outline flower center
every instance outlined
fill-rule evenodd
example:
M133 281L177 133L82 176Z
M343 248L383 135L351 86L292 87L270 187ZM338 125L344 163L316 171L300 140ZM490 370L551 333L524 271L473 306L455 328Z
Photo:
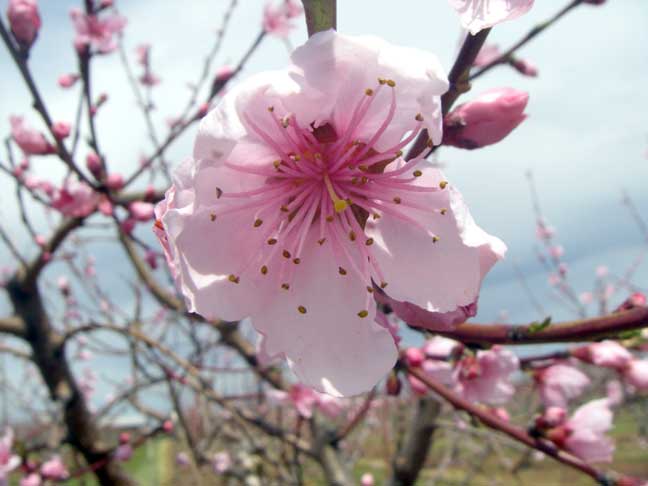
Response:
M318 231L318 245L331 244L340 276L345 277L351 270L367 285L367 297L364 308L357 315L366 318L375 281L384 289L387 283L372 252L373 239L366 234L365 228L386 214L427 230L409 213L415 210L445 214L447 209L431 208L420 204L414 196L441 190L446 187L446 181L433 188L412 184L423 173L415 168L423 159L419 157L406 162L402 157L402 150L422 131L423 117L413 113L411 126L403 132L398 142L380 151L376 146L393 121L397 107L394 81L380 78L376 87L366 89L355 105L346 126L335 127L329 123L317 126L301 127L292 113L279 117L272 106L267 111L273 129L263 128L247 115L242 116L253 133L273 150L277 158L266 164L251 166L226 162L225 166L244 175L264 176L264 185L251 191L228 193L217 188L217 194L224 199L246 201L240 204L224 204L210 215L213 222L222 214L246 209L255 213L251 225L264 233L263 261L259 267L259 274L265 277L277 271L280 287L288 291L296 268L300 263L308 235L312 231ZM384 117L373 135L360 141L358 134L366 122L377 98L383 95L389 97ZM229 276L230 282L239 283L241 275L248 266ZM258 261L258 255L250 255L250 264ZM298 311L305 314L308 310L300 305Z

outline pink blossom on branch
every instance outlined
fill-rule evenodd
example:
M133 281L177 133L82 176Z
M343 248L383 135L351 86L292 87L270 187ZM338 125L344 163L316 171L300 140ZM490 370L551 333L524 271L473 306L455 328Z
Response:
M539 388L539 392L543 403L545 407L556 407L567 408L568 402L573 399L581 395L585 389L589 386L590 382L589 378L582 372L576 368L566 363L557 363L534 372L534 378Z
M42 133L26 125L23 118L18 116L11 116L10 121L12 138L26 156L33 155L45 155L55 153L56 149L45 137Z
M71 217L85 217L95 211L100 197L95 193L93 189L83 182L68 179L64 183L62 187L56 192L51 204L53 208L61 212L64 216Z
M457 391L466 399L472 401L495 405L506 403L514 395L515 389L509 378L512 373L519 370L519 360L512 352L500 346L493 346L491 350L477 352L475 356L469 356L464 358L457 363L455 371L455 379L457 383Z
M299 3L293 0L286 0L278 5L274 5L270 2L266 3L263 13L263 20L262 25L266 33L283 38L287 37L290 32L295 26L291 20L299 16L303 13L303 9Z
M231 90L201 122L193 158L176 170L174 185L157 211L167 251L189 309L205 316L236 320L248 316L261 335L266 356L284 356L301 381L317 390L340 396L369 390L395 364L396 348L388 330L375 323L374 282L398 302L410 302L425 313L453 312L475 302L483 274L503 254L504 244L482 231L473 221L457 190L447 184L442 173L417 159L405 163L400 152L424 127L438 144L441 138L440 95L448 88L445 74L434 55L414 49L395 47L375 37L351 37L328 31L316 34L292 54L293 66L288 70L259 74Z
M516 19L530 10L534 4L534 0L449 0L450 5L455 9L460 16L460 20L463 27L468 30L474 35L483 29L492 27L495 25L504 21Z
M40 471L43 477L47 479L58 481L59 480L64 480L69 477L69 473L62 460L60 456L56 455L41 465Z
M487 91L475 99L459 106L446 116L444 120L444 144L466 149L474 149L497 143L510 134L527 117L524 113L528 100L528 93L511 88L498 88Z
M72 87L80 78L81 77L77 74L64 74L59 77L57 83L58 81L59 86L66 89Z
M7 12L7 16L11 30L18 44L24 49L29 49L37 38L41 25L41 21L39 13L37 0L9 0Z
M12 449L14 436L12 428L6 428L4 434L0 440L0 484L8 480L9 473L15 469L20 465L21 461L20 457L18 455L12 454Z
M114 35L122 31L128 21L125 18L116 14L106 15L101 18L97 15L87 15L77 8L73 8L70 12L70 16L74 25L76 31L76 35L74 41L74 46L78 52L82 52L90 48L102 54L107 54L113 51L117 46Z

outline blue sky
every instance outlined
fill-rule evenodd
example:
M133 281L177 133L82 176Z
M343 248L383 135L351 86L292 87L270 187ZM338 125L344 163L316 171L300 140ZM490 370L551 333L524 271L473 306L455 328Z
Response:
M462 191L479 225L509 244L508 260L498 265L485 282L480 303L480 320L492 320L505 308L513 321L525 322L542 317L533 309L515 277L511 262L517 262L547 313L558 319L573 316L551 298L547 279L534 255L535 231L525 171L533 170L545 215L558 232L576 289L591 290L596 265L604 264L620 274L646 245L626 209L620 204L622 188L632 196L641 213L648 213L648 159L648 51L648 4L643 0L610 0L603 7L581 6L519 53L539 66L539 79L524 78L508 67L497 68L478 80L466 100L492 87L507 86L529 91L528 119L502 143L482 150L464 151L449 148L439 151L439 160L445 164L449 180ZM182 109L188 97L187 83L196 80L228 2L224 0L155 0L118 0L116 4L129 21L124 38L132 63L134 47L141 42L151 42L153 70L164 79L154 93L157 124L163 132L165 119ZM456 15L445 0L376 0L369 2L339 0L339 31L351 34L374 34L396 43L435 51L448 71L456 52L459 32ZM106 90L111 98L96 119L110 166L127 173L150 148L143 121L134 113L134 100L116 54L95 61L96 94ZM72 121L76 103L76 90L62 91L55 82L60 74L76 70L68 11L79 1L40 1L44 26L32 53L31 64L38 84L55 119ZM7 134L9 114L24 114L37 127L40 121L30 107L28 96L4 48L0 48L0 134ZM216 65L235 63L257 34L263 2L248 0L238 6ZM505 48L531 28L555 12L564 2L539 1L529 14L518 20L495 27L489 39ZM116 291L128 300L128 288L122 283L131 271L118 249L96 245L99 272L111 270L106 278L115 282ZM243 74L283 67L288 59L288 46L278 39L266 39ZM20 231L15 203L7 177L0 177L0 218L20 242L27 239ZM169 159L178 162L190 153L195 127L169 152ZM64 170L52 157L34 161L35 171L61 177ZM644 289L648 289L648 264L640 267L634 282ZM305 28L300 25L289 38L293 46L305 41ZM0 262L11 260L5 249L0 247ZM55 267L47 274L53 279L60 270ZM5 12L7 0L0 0L0 11Z

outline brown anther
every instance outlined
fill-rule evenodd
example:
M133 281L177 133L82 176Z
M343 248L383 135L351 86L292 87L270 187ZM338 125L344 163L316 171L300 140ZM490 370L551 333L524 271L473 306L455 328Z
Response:
M277 239L273 238L271 238L267 240L267 244L269 245L273 245L277 243Z
M434 244L435 243L437 242L441 239L437 236L433 236L432 240Z
M305 307L301 305L300 304L297 309L299 313L304 314L306 314L307 311Z
M318 243L320 246L323 245L326 240L326 238L322 238L318 240Z
M374 239L372 238L368 238L365 243L367 246L371 246L374 242Z
M330 215L325 218L328 223L329 221L329 223L334 221L334 217L331 215Z
M447 187L448 183L447 181L442 181L439 184L439 186L441 189L445 189Z
M373 293L374 291L373 287L369 286L366 287L366 288L368 292L369 293Z
M368 169L369 168L365 165L362 164L358 166L358 170L363 171L361 172L366 172Z
M418 170L416 170L413 172L413 176L415 177L419 177L422 176L422 171Z
M289 208L285 205L282 205L280 208L281 211L284 212L289 212Z
M296 154L291 158L295 161L299 161L301 160L301 156L298 154Z
M351 230L348 235L350 241L355 241L356 239L356 233L352 230Z
M356 177L352 177L351 182L352 185L357 185L358 181L358 178Z
M361 177L361 182L362 184L366 184L368 181L369 180L368 177L364 176Z
M282 254L283 256L284 257L288 259L291 258L291 255L289 251L287 250L283 250Z
M443 208L440 210L440 214L442 215L445 215L447 212L447 208Z
M267 109L269 113L270 112L272 113L274 111L274 107L273 106L269 106Z
M404 152L401 150L399 150L399 151L395 153L396 158L397 157L401 157L402 156Z
M386 283L388 282L381 282L380 287L382 289L386 288L388 284Z
M261 226L263 223L263 221L261 219L257 218L254 222L253 226L256 228Z
M228 280L233 283L238 284L240 280L240 278L232 274L231 273L228 277Z
M368 315L369 314L367 310L363 310L357 313L358 317L363 318L367 317Z
M216 196L218 200L221 196L222 196L223 192L221 188L216 187Z
M396 84L394 80L388 79L387 81L386 79L386 83L389 87L393 87L392 88L396 86Z
M429 148L433 148L433 143L431 139L428 139L426 143L426 146Z
M216 220L217 219L217 215L216 214L212 212L211 214L210 212L210 219L212 222Z
M424 118L423 117L420 113L418 113L415 118L415 120L420 122L423 121Z
M283 283L281 286L281 288L285 290L289 290L290 287L288 283Z
M290 118L286 117L281 120L281 124L283 127L284 128L288 128L289 124L289 119Z
M279 169L279 168L281 164L281 160L276 160L273 162L273 166L277 169Z
M401 198L397 196L393 198L393 202L396 204L400 204L401 202Z
M262 275L266 275L268 273L268 269L266 265L263 265L260 270L260 271Z
M347 275L347 271L343 267L339 267L338 270L339 274L345 276L343 275Z
M378 81L380 85L383 85L387 83L387 80L384 78L378 78Z
M365 94L368 96L372 96L374 92L372 89L368 88L365 90Z
M294 258L293 261L294 264L299 264L301 262L300 258Z

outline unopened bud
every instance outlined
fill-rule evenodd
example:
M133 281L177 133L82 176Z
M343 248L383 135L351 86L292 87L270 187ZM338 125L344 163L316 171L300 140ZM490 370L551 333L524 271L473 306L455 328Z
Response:
M41 21L36 0L10 0L7 12L7 16L11 30L15 39L22 49L28 50L32 45L37 37L41 26Z

